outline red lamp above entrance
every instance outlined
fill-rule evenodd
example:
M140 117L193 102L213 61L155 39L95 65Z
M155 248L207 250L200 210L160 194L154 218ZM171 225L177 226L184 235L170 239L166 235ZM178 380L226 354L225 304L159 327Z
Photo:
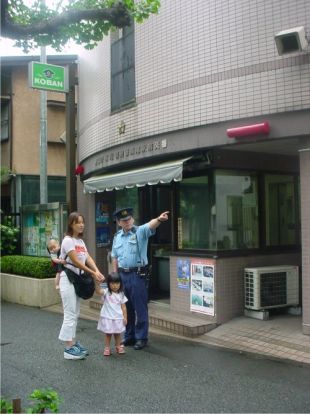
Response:
M262 135L266 135L270 132L270 127L268 121L264 121L266 122L255 124L238 127L227 129L227 136L230 138L235 138L248 136L259 135L264 134Z

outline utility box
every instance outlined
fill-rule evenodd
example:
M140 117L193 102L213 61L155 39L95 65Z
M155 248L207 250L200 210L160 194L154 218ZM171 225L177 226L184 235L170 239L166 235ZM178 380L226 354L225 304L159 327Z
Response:
M245 308L251 310L267 310L265 309L293 306L297 306L299 303L299 270L298 266L284 265L282 266L278 266L251 268L245 268L244 273L245 301Z

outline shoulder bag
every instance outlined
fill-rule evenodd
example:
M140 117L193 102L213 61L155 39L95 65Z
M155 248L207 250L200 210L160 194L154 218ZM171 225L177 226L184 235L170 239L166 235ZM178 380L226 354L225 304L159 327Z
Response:
M69 280L74 286L75 291L77 295L83 299L88 299L92 297L95 291L95 283L93 278L90 273L84 272L83 274L80 269L78 274L66 267L64 267L64 270Z

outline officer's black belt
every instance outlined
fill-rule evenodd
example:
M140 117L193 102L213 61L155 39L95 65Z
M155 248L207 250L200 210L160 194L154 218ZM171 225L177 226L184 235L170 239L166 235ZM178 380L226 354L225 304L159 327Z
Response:
M123 268L119 267L118 270L120 272L128 273L133 272L138 272L142 271L142 272L146 270L146 268L144 267L139 267Z

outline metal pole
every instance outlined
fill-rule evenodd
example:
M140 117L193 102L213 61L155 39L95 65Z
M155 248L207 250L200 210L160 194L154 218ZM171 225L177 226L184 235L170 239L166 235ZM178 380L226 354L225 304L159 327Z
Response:
M66 196L68 207L68 212L76 211L77 207L77 186L76 177L74 173L76 161L76 153L75 130L75 65L72 63L70 63L68 68L69 72L69 91L66 95Z
M47 92L41 89L40 94L40 204L45 204L48 202L47 189ZM40 48L40 63L46 63L46 47L44 46ZM45 0L41 0L42 4L45 4Z

